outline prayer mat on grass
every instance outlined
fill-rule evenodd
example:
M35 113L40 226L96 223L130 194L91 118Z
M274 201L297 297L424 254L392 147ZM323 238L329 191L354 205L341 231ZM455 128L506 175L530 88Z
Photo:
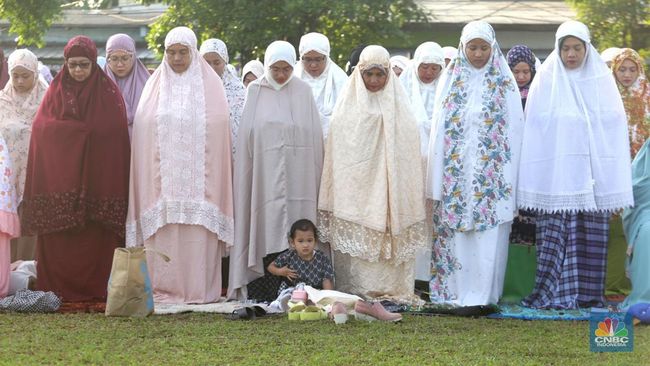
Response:
M488 315L488 318L499 319L510 319L533 320L555 320L580 321L589 320L591 311L588 309L564 310L546 309L538 309L528 308L515 304L500 304L499 306L500 312Z
M155 303L154 308L154 315L159 315L176 314L192 312L207 313L232 314L237 309L248 306L256 305L261 307L269 314L274 312L265 304L256 304L237 302L218 302L220 303L198 304L171 304Z
M62 313L105 313L106 303L104 302L63 302L59 308L57 312Z
M412 315L428 315L432 316L439 315L446 315L470 317L476 317L485 316L499 311L498 306L494 305L457 307L453 305L437 304L428 303L423 305L414 305L409 307L406 313Z

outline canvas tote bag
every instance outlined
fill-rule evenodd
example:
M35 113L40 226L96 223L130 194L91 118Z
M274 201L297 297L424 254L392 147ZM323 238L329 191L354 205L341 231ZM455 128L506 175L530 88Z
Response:
M146 255L146 251L150 251L162 256L165 261L169 262L170 258L164 254L142 247L132 247L128 248L116 248L114 254L111 272L108 283L108 290L105 316L128 316L145 317L153 313L154 309L153 294L147 268Z

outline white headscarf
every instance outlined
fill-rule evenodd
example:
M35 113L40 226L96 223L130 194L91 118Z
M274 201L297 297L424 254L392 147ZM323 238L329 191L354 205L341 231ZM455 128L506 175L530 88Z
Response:
M605 63L610 62L612 62L615 57L621 52L621 48L616 47L612 47L604 50L600 55L602 59Z
M242 70L241 78L242 82L244 81L245 77L249 72L256 76L257 79L261 78L264 74L264 65L258 60L251 60L245 64Z
M436 87L445 67L444 55L441 46L434 42L425 42L416 49L413 60L399 78L410 100L411 109L415 116L418 123L420 132L421 152L424 157L428 152L428 146L431 128L431 120L434 107ZM436 79L432 82L427 84L422 83L418 75L418 68L423 63L440 65L441 71Z
M323 137L326 138L329 130L329 120L337 100L348 78L346 73L336 64L329 58L330 48L329 40L325 35L313 32L303 35L300 40L299 51L301 59L307 52L314 51L325 56L326 67L322 73L317 77L312 77L304 68L302 62L298 62L295 68L294 74L310 85L314 97L319 110L323 132Z
M216 53L221 57L225 64L222 80L229 106L230 118L232 141L236 141L237 135L242 113L246 95L246 90L244 86L237 76L229 62L229 57L226 44L221 40L212 38L204 41L201 45L199 52L201 56L212 52ZM235 151L235 145L233 142L233 154Z
M401 55L397 55L390 58L390 66L392 67L396 66L403 70L404 72L408 66L410 62L410 60L406 57Z
M311 51L315 51L320 54L324 55L329 58L330 50L330 44L328 39L325 35L315 32L314 32L303 35L301 38L299 46L299 53L301 57L305 54Z
M456 56L457 52L457 50L455 47L447 46L445 47L442 48L442 49L444 56L445 59L452 59Z
M519 178L518 203L520 207L549 212L612 211L633 205L629 145L625 112L612 73L590 42L589 31L585 25L576 21L567 21L557 29L555 48L538 70L530 88L526 108L526 124ZM586 53L582 66L572 70L565 68L560 55L561 43L566 36L576 37L585 43Z
M275 90L279 90L293 78L294 74L293 69L291 74L283 84L278 84L271 75L270 67L277 62L284 61L288 63L292 68L295 67L296 59L296 52L294 46L285 41L274 41L266 49L264 57L264 77L267 81Z
M213 52L218 54L224 61L227 65L229 62L229 57L226 44L222 40L213 38L212 39L208 39L204 41L201 45L199 52L202 56L208 53Z
M439 228L447 228L456 231L485 231L512 220L516 207L515 203L518 163L523 125L523 113L517 83L497 42L493 28L486 21L472 21L463 28L457 53L443 73L437 90L431 137L429 145L427 180L427 197L440 202ZM482 39L491 46L490 58L484 66L478 69L471 64L464 51L466 44L474 39Z

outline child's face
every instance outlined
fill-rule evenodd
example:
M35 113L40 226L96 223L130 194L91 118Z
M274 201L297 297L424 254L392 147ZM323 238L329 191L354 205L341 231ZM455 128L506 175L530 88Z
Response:
M310 230L304 231L300 230L296 230L293 238L291 242L294 248L300 257L304 259L312 259L313 253L316 243L315 237L314 233Z

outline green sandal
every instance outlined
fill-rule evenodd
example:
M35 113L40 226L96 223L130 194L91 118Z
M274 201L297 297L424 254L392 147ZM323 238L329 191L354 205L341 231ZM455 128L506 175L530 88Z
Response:
M308 306L304 308L304 309L300 314L300 320L305 321L314 321L318 320L327 319L327 316L323 308L316 306Z
M288 319L292 321L297 320L301 320L301 315L304 310L305 310L306 306L301 301L297 303L292 304L294 305L290 305L290 308L288 312Z

